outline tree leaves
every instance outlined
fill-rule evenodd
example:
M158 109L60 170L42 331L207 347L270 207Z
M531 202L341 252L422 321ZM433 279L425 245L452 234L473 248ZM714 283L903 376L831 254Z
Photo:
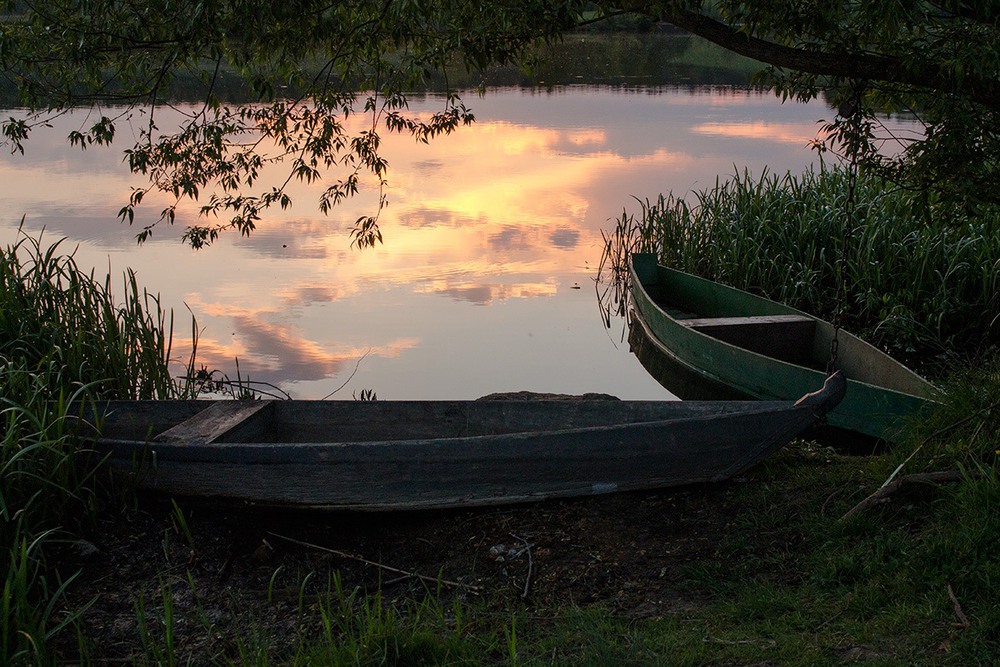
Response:
M1000 203L1000 192L995 187L1000 157L1000 29L997 5L986 0L971 0L828 2L821 0L721 0L690 7L680 0L658 3L663 19L733 50L772 65L760 80L785 99L810 99L824 93L837 108L861 91L855 105L862 116L847 122L835 118L828 126L828 146L844 157L854 155L862 165L908 188L928 190L971 211L985 202ZM905 113L925 124L925 136L899 137L888 133L878 118L887 113Z
M68 134L69 144L83 149L111 144L123 119L138 125L137 141L122 150L130 170L149 178L149 187L135 190L119 216L131 224L144 195L156 189L175 199L137 237L145 240L159 223L173 224L182 199L205 201L199 212L208 222L191 226L184 238L196 248L212 243L227 229L248 234L271 207L293 205L286 188L291 181L328 182L316 201L324 215L368 185L378 191L378 210L355 221L352 242L361 248L382 242L377 216L384 205L389 164L380 154L382 132L406 133L422 144L474 121L473 113L452 93L430 118L409 111L408 94L425 86L431 74L457 65L473 71L493 65L530 64L533 44L552 41L575 26L630 11L674 24L735 51L773 65L762 80L783 98L808 99L826 93L836 105L855 96L860 115L849 122L831 120L829 148L857 156L860 162L911 188L935 188L939 195L975 207L978 202L1000 200L996 187L1000 112L1000 11L991 0L866 0L860 3L814 0L489 0L480 4L454 0L202 0L194 4L179 0L48 0L43 3L8 3L0 21L0 71L15 84L27 114L2 122L2 143L21 153L31 130L74 105L102 107L98 122ZM926 124L925 137L885 137L875 111L911 113ZM174 128L162 128L154 121L158 109L178 97L182 76L196 83L183 91L198 101ZM238 87L245 101L222 103L219 86ZM259 182L276 164L283 170L278 183ZM888 142L897 142L894 152L879 151Z
M21 152L32 127L71 106L115 104L116 114L101 115L97 124L70 132L68 142L82 149L114 142L116 124L124 118L138 128L136 143L123 149L124 160L132 172L148 177L150 186L134 190L118 217L132 225L145 195L157 189L175 200L137 234L138 240L147 240L160 223L173 224L181 201L205 199L200 215L223 221L190 226L183 238L197 248L211 243L229 228L247 235L270 207L286 208L293 203L286 190L290 181L333 182L319 195L319 209L326 214L370 180L379 193L379 211L384 204L388 163L380 153L381 131L408 133L422 143L473 121L473 116L457 97L448 97L443 110L426 119L408 111L406 95L449 61L509 59L528 42L499 34L481 37L489 43L486 54L462 55L460 44L478 32L495 30L492 23L479 29L458 18L480 10L447 0L408 2L349 0L332 4L315 0L206 0L193 5L179 0L146 0L119 4L116 0L54 0L41 4L15 5L0 21L0 68L16 80L21 101L31 110L26 118L13 117L3 123L3 138L13 151ZM157 107L168 102L181 73L201 82L201 105L185 112L179 126L161 129L154 119ZM382 242L377 213L358 219L353 239L360 248ZM247 102L223 104L215 89L220 80L240 79L251 97ZM508 25L527 35L528 5L512 4ZM286 178L278 183L259 183L266 167L282 165ZM371 120L361 131L347 120L361 112ZM138 110L149 110L149 118L141 120Z

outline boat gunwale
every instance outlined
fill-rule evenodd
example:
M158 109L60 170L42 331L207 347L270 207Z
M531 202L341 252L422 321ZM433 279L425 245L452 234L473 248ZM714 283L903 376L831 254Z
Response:
M396 447L401 448L432 445L458 447L472 443L507 440L528 440L543 437L569 436L584 433L599 433L644 428L657 428L675 424L682 425L704 420L706 415L702 414L659 420L648 420L562 429L537 430L463 436L376 440L314 441L296 442L268 441L194 441L188 442L156 441L154 436L144 439L98 437L98 441L103 444L190 452L247 449L296 449L385 448ZM800 404L790 400L770 400L726 401L724 412L712 413L711 417L720 419L764 416L783 413L792 414L800 412L804 415L821 407L827 402L820 395L814 403ZM699 403L699 400L684 403Z

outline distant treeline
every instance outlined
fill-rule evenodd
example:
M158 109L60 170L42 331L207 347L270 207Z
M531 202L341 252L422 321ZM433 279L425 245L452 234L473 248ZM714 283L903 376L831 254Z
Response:
M622 16L590 25L554 44L539 47L537 64L531 72L514 67L494 67L482 72L471 72L461 69L430 73L423 88L413 91L431 93L487 87L547 87L569 85L592 85L652 88L686 86L750 86L753 74L763 67L757 62L736 56L699 38L673 30L664 29L635 17ZM206 62L203 70L179 72L160 93L164 102L196 103L204 100L210 89L220 101L233 103L248 103L258 101L247 82L238 72L223 67L212 77L213 64ZM9 74L0 78L0 108L16 108L24 105L17 95L16 83ZM287 81L275 81L272 86L276 94L295 99L301 91ZM307 80L310 69L320 70L318 62L303 66L303 77ZM108 89L108 103L122 103L116 97L119 91Z

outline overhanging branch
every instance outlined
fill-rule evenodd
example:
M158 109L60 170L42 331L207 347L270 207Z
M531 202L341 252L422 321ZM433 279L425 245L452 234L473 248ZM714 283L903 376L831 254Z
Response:
M923 63L918 67L909 66L901 58L865 53L834 53L790 47L753 36L707 16L681 8L674 8L663 15L661 19L692 34L702 37L735 53L778 67L796 70L816 75L892 82L932 90L959 92L970 99L995 111L1000 111L1000 81L966 76L959 89L945 69L935 63Z

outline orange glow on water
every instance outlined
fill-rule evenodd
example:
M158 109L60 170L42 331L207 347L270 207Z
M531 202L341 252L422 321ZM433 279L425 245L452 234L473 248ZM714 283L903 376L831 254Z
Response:
M796 144L803 146L822 136L817 130L816 125L804 124L782 124L762 122L752 123L704 123L694 127L692 131L701 134L732 138L762 140L773 142Z

